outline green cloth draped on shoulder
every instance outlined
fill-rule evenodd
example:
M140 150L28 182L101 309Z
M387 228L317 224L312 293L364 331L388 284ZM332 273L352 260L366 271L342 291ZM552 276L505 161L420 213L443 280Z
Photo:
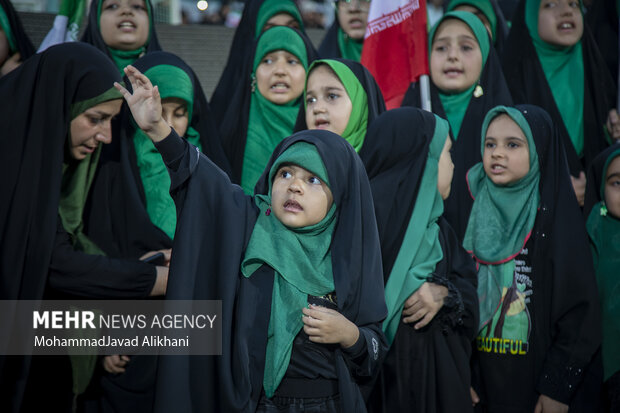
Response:
M404 304L408 297L416 291L431 275L443 257L443 253L439 239L439 229L438 220L443 212L443 200L437 188L438 172L438 164L449 130L448 122L435 115L436 124L427 159L415 204L402 244L385 287L386 304L388 309L388 314L383 324L383 328L389 345L391 345L398 329Z
M90 187L94 178L101 149L101 143L92 154L88 154L83 160L66 159L63 163L63 170L61 186L61 194L58 208L63 227L69 235L73 245L77 250L92 254L105 255L102 250L83 233L83 213ZM113 87L100 96L73 104L70 109L71 121L88 109L99 104L110 100L122 98L121 94ZM69 144L70 136L67 136L67 144Z
M602 348L604 375L604 381L620 370L620 354L617 349L620 342L620 280L619 276L620 262L620 217L614 217L608 212L603 200L594 206L587 220L587 229L590 239L601 301L603 335ZM620 155L620 149L611 154L605 163L602 174L601 199L605 199L605 187L607 171L611 161Z
M277 14L284 13L288 14L294 18L299 25L301 31L304 30L303 20L295 3L290 0L265 0L261 6L260 6L256 20L256 24L255 39L258 39L262 32L265 25L270 18Z
M124 68L128 65L132 64L142 56L146 51L146 45L148 45L150 38L150 29L149 32L149 36L145 44L139 48L134 50L121 50L108 47L108 50L122 77L124 76ZM97 22L100 24L101 10L104 0L91 0L94 1L99 1L97 12ZM149 18L149 25L152 20L150 17L152 12L149 1L145 0L144 2ZM101 30L100 25L99 30Z
M583 111L585 76L583 61L582 45L581 40L575 45L568 47L556 46L543 41L538 34L538 19L540 0L526 0L525 21L534 46L557 107L578 155L582 157L584 146L584 126Z
M241 185L246 194L251 195L274 149L281 140L290 135L293 131L300 103L298 98L281 105L267 100L260 92L258 87L253 87L242 170ZM299 59L306 71L308 67L308 58L305 43L295 30L287 27L280 26L269 29L261 36L257 45L253 65L252 78L255 79L255 71L265 55L273 51L284 50L294 55Z
M448 19L458 19L465 23L471 30L476 38L481 52L482 58L481 73L477 75L479 78L486 63L491 46L488 32L480 20L472 13L460 11L452 11L444 15L436 24L432 29L429 35L429 54L433 52L432 46L435 35L440 25ZM475 83L464 91L455 93L439 90L439 96L451 128L453 133L454 141L458 137L463 120L477 83Z
M343 58L355 61L360 63L363 44L363 38L359 40L353 39L346 34L342 28L339 28L337 34L338 43L339 49Z
M359 153L363 145L367 130L368 122L368 100L365 89L351 70L343 63L335 60L327 59L323 59L313 62L308 72L309 73L317 66L323 64L328 66L336 75L344 87L352 103L353 108L346 127L341 136ZM304 105L306 105L306 96L308 75L304 90Z
M257 195L254 200L260 209L259 215L251 236L241 267L244 276L249 277L263 264L270 266L275 272L263 384L267 397L272 397L283 377L289 365L293 341L303 326L301 309L307 306L307 295L321 296L334 291L330 246L333 233L337 220L336 207L334 203L325 218L317 224L302 228L288 228L279 221L274 214L268 214L267 210L271 202L271 185L275 174L283 163L291 163L302 167L312 172L329 186L328 176L320 155L314 146L304 141L292 145L275 161L269 173L269 183L270 187L268 195Z
M169 193L171 183L169 174L161 156L148 136L134 124L136 128L133 139L136 156L137 164L144 189L146 204L146 210L152 223L163 231L173 240L176 227L176 207ZM145 74L159 90L162 99L175 97L184 100L187 104L188 124L191 125L194 95L191 79L185 71L175 66L169 65L158 65L147 70ZM199 133L193 127L189 126L184 136L188 142L201 149Z
M11 29L10 23L8 17L2 7L0 7L0 28L5 34L9 46L10 54L14 53L17 49L16 41L13 33Z
M496 15L492 5L489 0L452 0L449 4L447 8L447 13L452 11L459 6L466 5L473 7L479 10L486 17L489 22L491 26L491 30L492 38L496 39L497 16Z
M468 171L468 181L474 201L463 243L464 248L473 254L480 265L478 272L478 293L480 305L480 329L487 325L496 313L501 300L501 282L507 278L512 279L515 267L514 259L522 250L534 226L540 199L539 185L540 177L540 168L536 148L530 127L525 118L517 109L503 106L498 106L490 111L485 118L482 128L481 150L483 154L487 129L492 120L499 115L506 114L520 127L527 139L529 154L530 168L527 174L517 182L501 186L494 184L486 174L482 163L477 164Z

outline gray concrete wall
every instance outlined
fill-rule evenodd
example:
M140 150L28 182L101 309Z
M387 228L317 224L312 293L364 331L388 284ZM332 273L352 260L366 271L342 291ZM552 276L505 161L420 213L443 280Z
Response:
M197 74L207 97L210 97L224 68L232 41L234 30L223 26L195 25L174 26L166 24L157 24L156 28L159 39L163 49L176 54L186 61ZM52 26L54 15L48 14L22 12L20 16L27 32L37 48ZM308 34L317 48L324 35L325 30L311 29Z

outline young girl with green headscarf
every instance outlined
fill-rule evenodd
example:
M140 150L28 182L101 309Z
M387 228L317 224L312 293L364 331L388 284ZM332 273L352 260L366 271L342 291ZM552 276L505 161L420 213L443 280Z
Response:
M604 383L605 405L606 411L613 412L620 408L619 400L620 392L620 356L617 350L620 343L620 279L618 275L620 267L620 144L616 144L607 149L594 159L588 175L588 186L586 196L586 207L589 211L586 224L593 256L600 296L603 327L602 353L604 374ZM591 198L593 202L588 203Z
M499 106L488 113L483 123L481 149L483 161L470 169L467 179L474 201L463 245L473 256L478 266L478 293L480 309L480 323L475 344L474 371L478 371L473 386L488 411L565 411L577 401L593 406L597 399L596 382L585 384L593 377L586 372L600 342L600 322L594 274L580 211L572 192L562 144L548 115L539 107L524 105L516 107Z
M344 58L358 62L360 62L370 5L370 0L352 0L347 1L336 1L334 5L336 9L336 14L334 22L327 32L319 47L319 54L321 58L326 59Z
M148 79L132 67L127 70L134 94L119 86L130 105L135 120L154 142L169 169L172 182L171 190L180 213L174 249L183 255L174 271L179 276L169 290L171 299L220 299L223 305L222 355L213 357L162 359L157 371L161 379L156 406L185 406L190 399L194 409L202 411L270 411L284 404L290 412L302 411L305 405L323 406L323 411L363 412L365 408L359 385L372 379L385 346L379 323L385 315L382 286L378 241L369 186L362 163L351 146L328 131L302 131L280 142L268 162L252 196L248 196L194 147L179 138L160 116L159 96Z

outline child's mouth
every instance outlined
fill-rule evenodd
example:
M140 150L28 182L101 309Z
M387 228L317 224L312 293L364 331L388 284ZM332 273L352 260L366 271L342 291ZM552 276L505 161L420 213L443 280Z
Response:
M491 172L497 174L504 172L506 169L503 165L497 164L493 164L491 167Z
M299 212L303 211L303 209L300 204L297 201L290 199L284 203L283 207L285 211L292 212Z
M288 92L289 88L289 85L283 82L280 82L273 84L270 88L272 92L279 93L281 93Z
M330 125L329 121L328 121L324 119L319 119L315 121L315 128L318 129L327 129L329 126Z

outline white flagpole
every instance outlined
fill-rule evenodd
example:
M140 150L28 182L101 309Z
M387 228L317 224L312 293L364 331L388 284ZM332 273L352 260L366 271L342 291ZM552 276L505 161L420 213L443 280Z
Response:
M420 85L420 93L421 103L422 109L427 111L432 112L431 100L430 95L430 81L428 75L421 75L419 79Z

